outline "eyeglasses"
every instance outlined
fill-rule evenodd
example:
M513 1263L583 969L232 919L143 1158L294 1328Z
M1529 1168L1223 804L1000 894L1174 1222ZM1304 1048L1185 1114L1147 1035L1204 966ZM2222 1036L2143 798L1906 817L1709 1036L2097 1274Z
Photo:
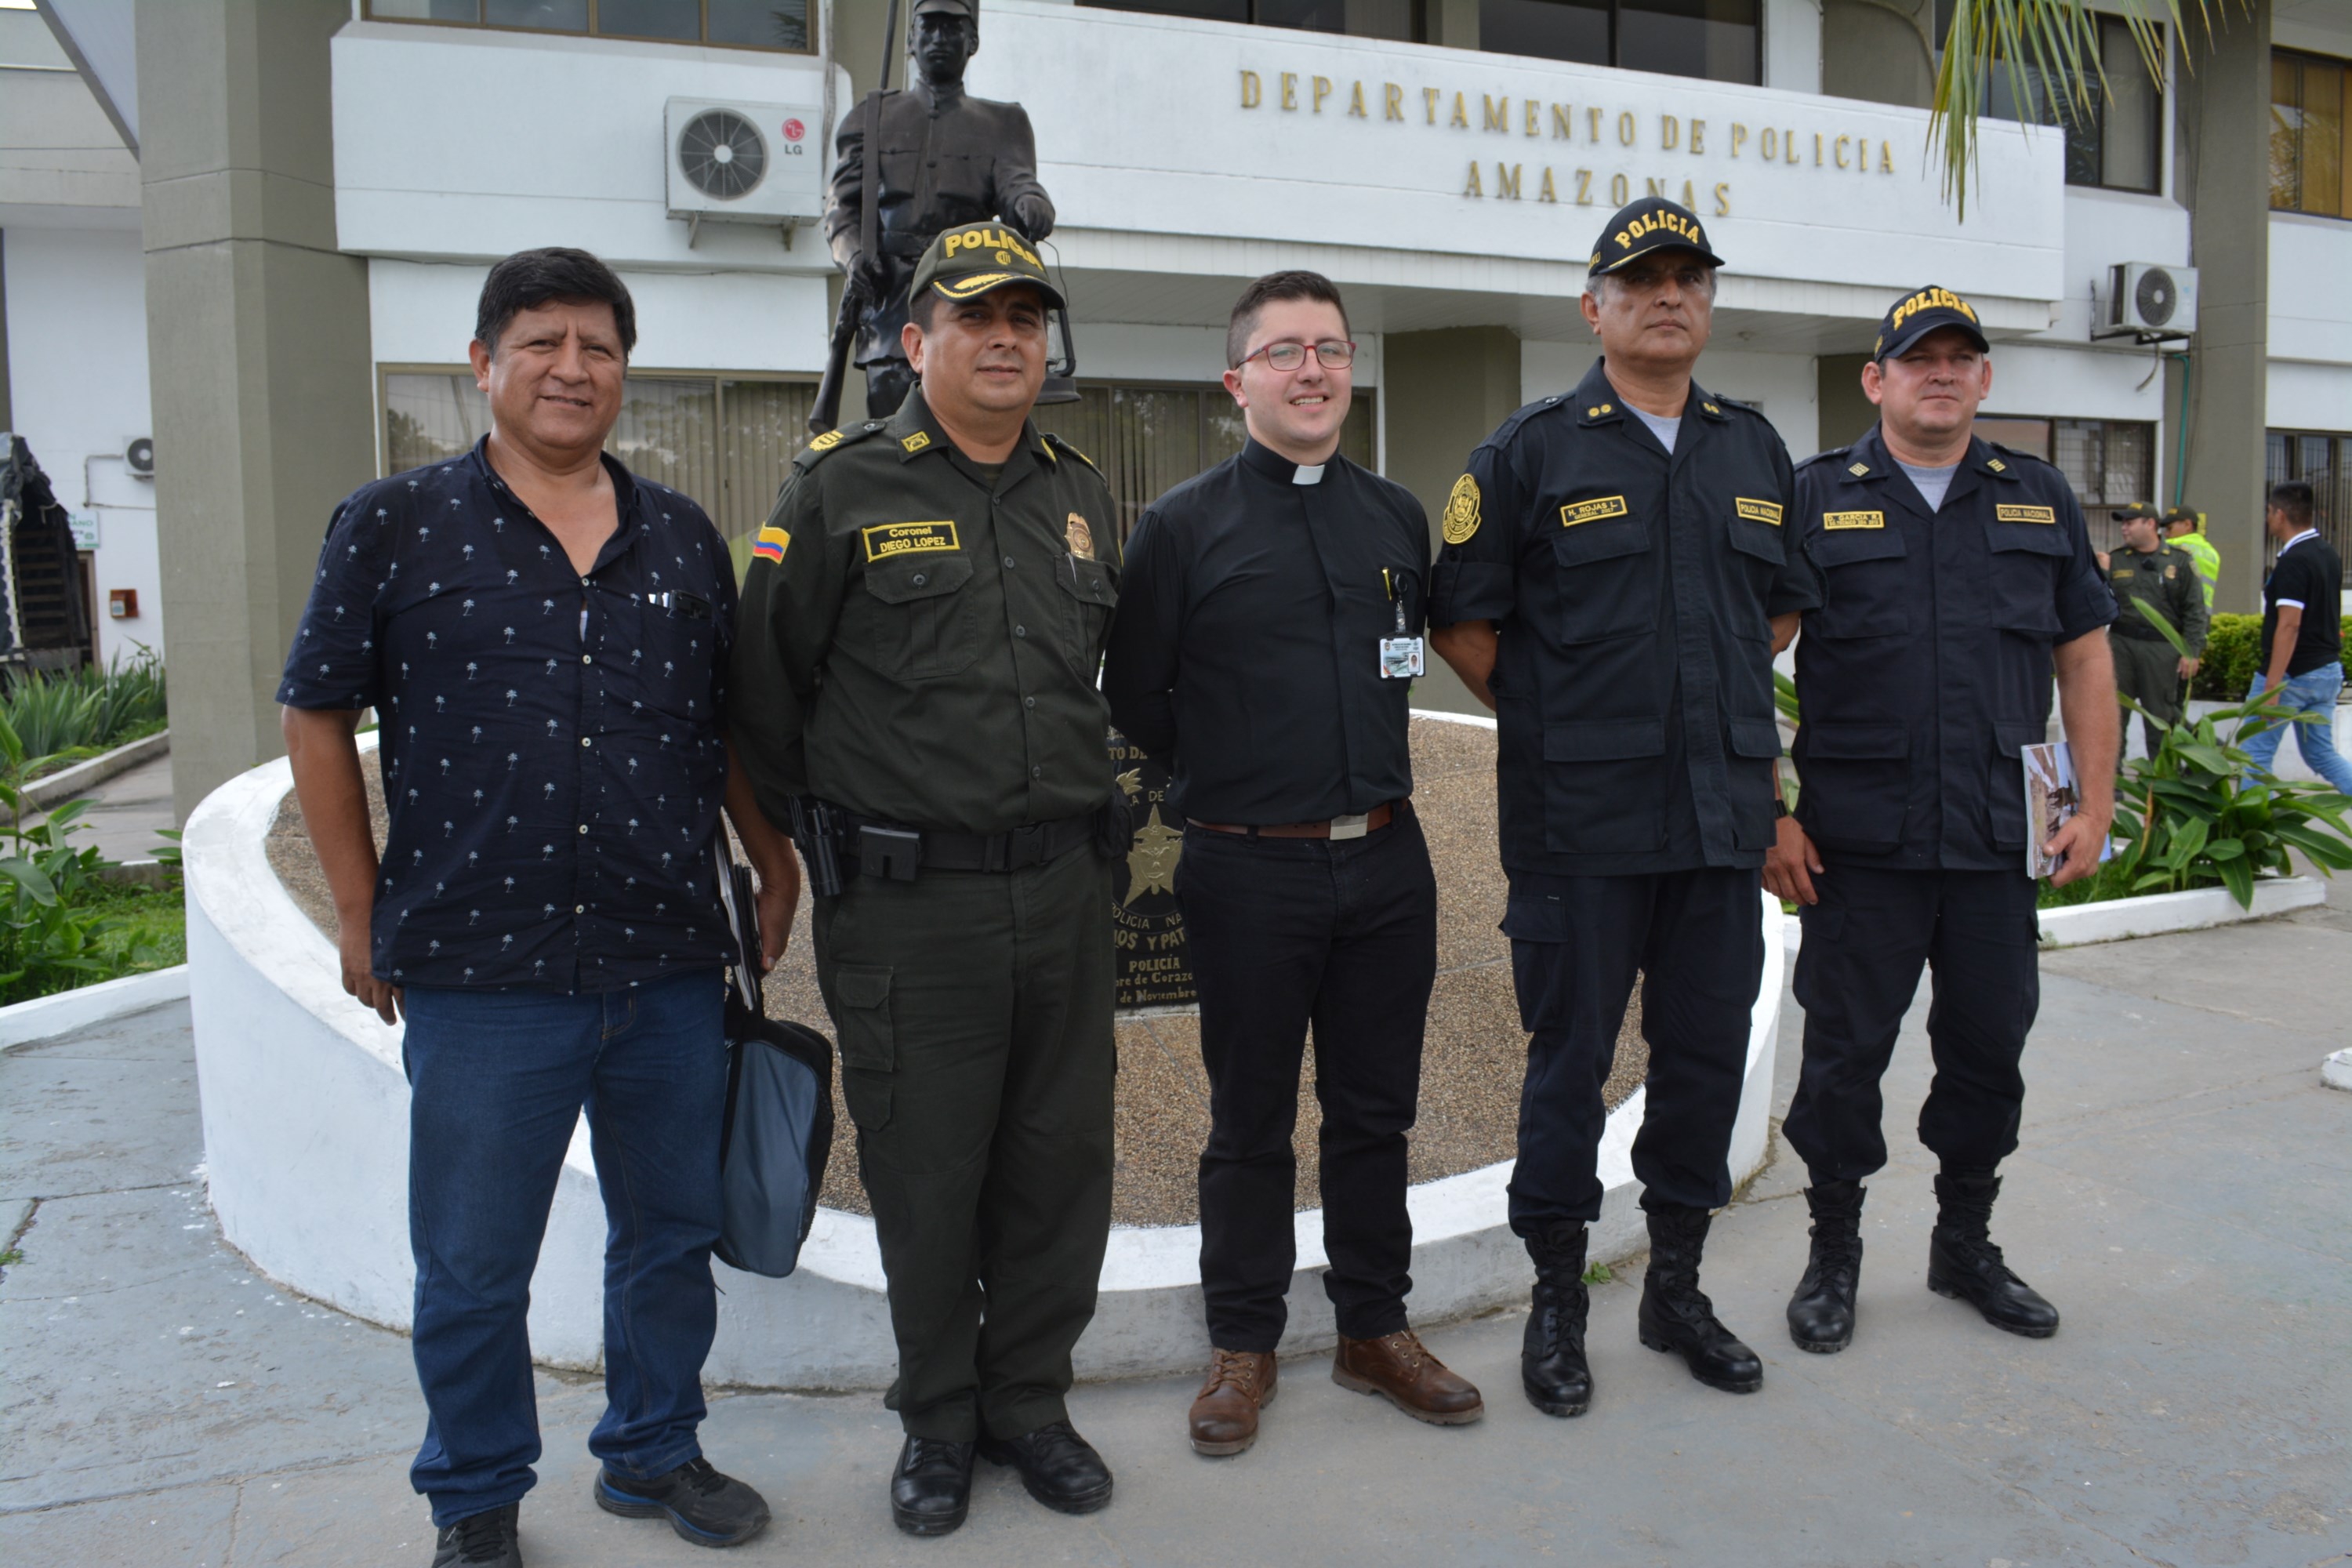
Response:
M1243 363L1263 356L1271 369L1283 373L1295 372L1304 365L1308 350L1307 345L1289 341L1268 344L1244 357ZM1325 368L1348 368L1352 363L1357 345L1351 342L1333 340L1318 342L1312 347L1317 358Z

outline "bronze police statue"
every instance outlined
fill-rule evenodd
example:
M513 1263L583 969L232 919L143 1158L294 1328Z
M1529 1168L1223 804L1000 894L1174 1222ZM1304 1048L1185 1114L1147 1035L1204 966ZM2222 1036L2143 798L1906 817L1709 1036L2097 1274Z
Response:
M1021 105L968 97L963 89L964 67L978 47L977 0L916 0L910 25L911 48L920 73L908 89L872 94L839 127L826 220L827 242L847 278L842 325L856 321L853 360L866 374L866 416L883 418L898 410L914 379L900 342L915 262L939 233L960 225L1003 220L1034 243L1052 232L1055 209L1037 180L1034 133ZM869 138L879 156L868 159Z

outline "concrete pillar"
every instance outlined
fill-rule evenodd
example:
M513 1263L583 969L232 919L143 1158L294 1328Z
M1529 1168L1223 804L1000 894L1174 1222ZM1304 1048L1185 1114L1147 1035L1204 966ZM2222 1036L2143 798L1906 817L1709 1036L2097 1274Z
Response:
M1383 340L1381 395L1386 399L1387 475L1416 494L1430 519L1433 554L1443 545L1436 531L1452 488L1464 472L1469 454L1521 403L1520 344L1516 335L1501 326L1387 334ZM1443 661L1434 659L1413 692L1414 706L1482 714L1486 712Z
M334 502L375 474L374 406L366 262L335 251L329 39L352 15L347 0L148 0L135 13L142 154L141 174L164 612L171 632L175 813L182 819L219 783L282 751L274 693Z
M1430 43L1455 48L1479 49L1480 8L1479 0L1427 0L1425 16Z
M2208 534L2222 560L2214 608L2240 612L2256 609L2267 550L2263 531L2267 365L2271 6L2258 5L2213 32L2210 51L2178 76L2178 90L2193 98L2182 113L2197 126L2192 147L2181 155L2194 158L2190 259L2200 271L2199 322L2189 351L2189 423L2184 503L2208 513Z
M1865 354L1819 355L1816 364L1819 418L1818 437L1822 449L1847 446L1858 440L1876 423L1879 413L1862 390L1860 375L1867 358ZM1791 454L1800 460L1809 454Z

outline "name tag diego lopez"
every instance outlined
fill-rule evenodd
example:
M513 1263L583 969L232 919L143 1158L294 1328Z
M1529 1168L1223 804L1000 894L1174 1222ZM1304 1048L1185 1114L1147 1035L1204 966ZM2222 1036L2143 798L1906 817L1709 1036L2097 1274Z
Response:
M860 530L867 563L906 553L961 550L955 521L913 521L871 525Z

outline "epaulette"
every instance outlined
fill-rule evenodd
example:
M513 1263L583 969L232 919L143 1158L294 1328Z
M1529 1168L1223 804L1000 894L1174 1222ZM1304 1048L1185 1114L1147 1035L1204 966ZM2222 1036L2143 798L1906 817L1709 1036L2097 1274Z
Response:
M835 429L816 437L793 458L793 467L806 472L831 452L868 438L885 428L883 420L869 420Z
M1041 436L1050 455L1058 452L1074 458L1100 475L1099 468L1076 447L1060 436L1051 432L1040 432Z
M1988 446L1994 455L1985 465L1996 473L2012 473L2021 475L2033 466L2048 468L2053 473L2061 473L2049 460L2033 454L2015 451L1998 443L1987 442Z
M1823 450L1796 462L1793 467L1796 471L1801 471L1814 465L1844 458L1851 450L1851 447L1842 447Z
M1534 417L1565 407L1570 400L1570 394L1559 394L1551 395L1523 405L1506 417L1480 445L1500 447L1515 435L1519 427Z

